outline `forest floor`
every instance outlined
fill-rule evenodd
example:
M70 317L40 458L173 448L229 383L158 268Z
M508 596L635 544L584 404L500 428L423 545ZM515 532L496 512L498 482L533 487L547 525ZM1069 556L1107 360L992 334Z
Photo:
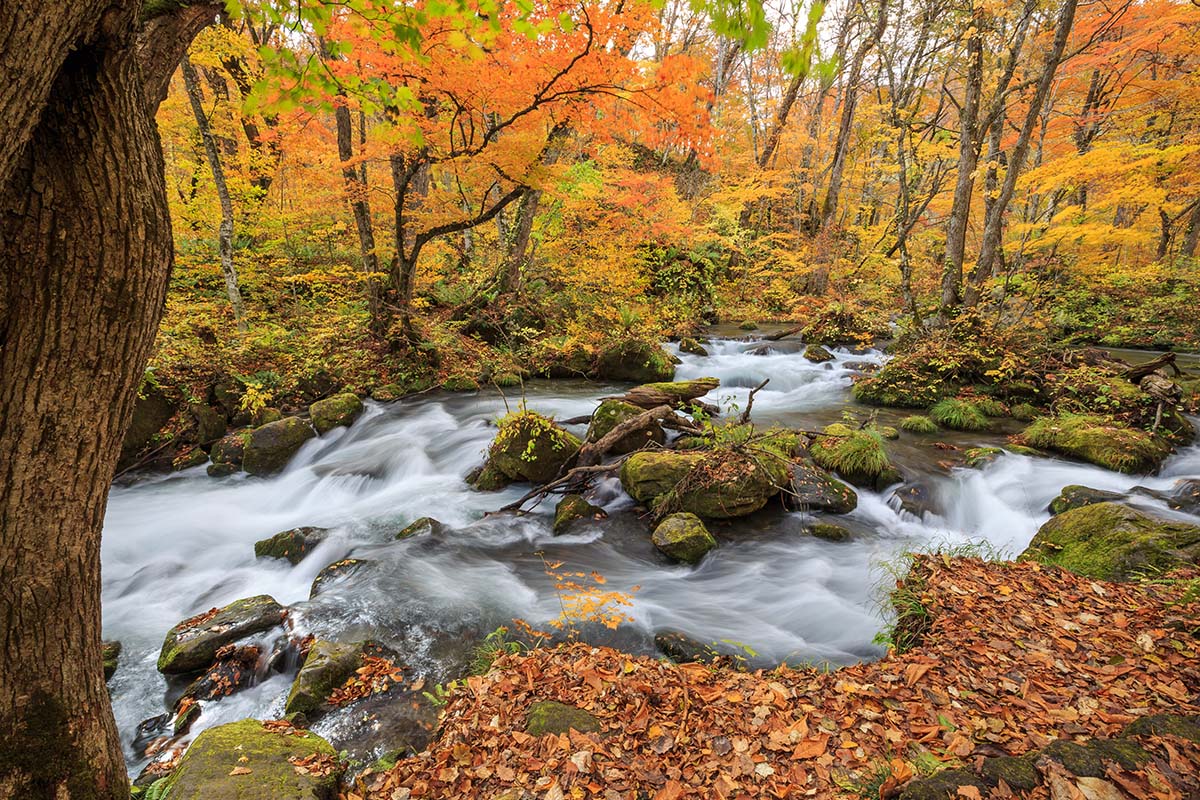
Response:
M874 662L833 670L740 671L731 665L676 664L579 644L503 657L485 676L469 678L451 697L433 745L385 773L367 774L349 798L590 798L894 797L1041 797L1092 800L1124 797L1181 798L1200 796L1200 746L1189 721L1183 736L1143 736L1138 764L1104 761L1089 771L1061 753L1054 759L1033 757L1055 739L1109 739L1139 718L1162 714L1200 715L1196 571L1157 582L1103 583L1035 563L995 563L939 556L918 556L902 587L915 614L916 647ZM597 733L526 734L530 704L548 699L583 709L600 724ZM970 781L980 768L994 775L1005 762L992 757L1029 755L1039 785L1024 796L1005 783ZM964 769L963 788L920 793L913 781L948 768Z

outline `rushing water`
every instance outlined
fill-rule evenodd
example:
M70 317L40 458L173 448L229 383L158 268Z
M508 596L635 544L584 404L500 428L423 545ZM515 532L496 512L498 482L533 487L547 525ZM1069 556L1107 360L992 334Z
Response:
M480 462L506 404L496 392L442 395L369 406L357 423L308 442L282 475L272 478L209 478L202 467L112 490L103 539L105 637L123 641L120 667L109 685L132 770L144 763L131 744L138 722L161 713L173 691L154 667L163 636L178 620L245 596L266 593L291 606L300 632L382 640L397 649L418 674L445 681L460 666L465 644L516 617L543 625L561 610L543 558L606 577L608 588L634 592L633 621L611 640L627 649L651 652L654 632L669 629L755 654L754 660L846 664L880 655L871 638L883 625L879 565L903 550L980 539L1015 556L1046 519L1048 502L1068 483L1120 491L1139 485L1168 490L1179 477L1200 477L1200 447L1174 455L1158 477L1129 477L1076 463L1007 454L982 470L944 469L928 440L906 434L891 446L898 462L930 488L938 511L917 519L883 495L860 489L858 510L835 520L856 531L850 542L826 542L803 533L814 515L767 510L745 519L712 526L721 544L696 567L669 564L650 544L647 528L613 478L596 490L611 518L581 523L567 536L551 536L552 503L523 516L485 515L522 495L522 486L487 494L470 490L462 478ZM753 405L755 423L812 429L838 418L852 403L848 392L854 370L884 360L882 354L835 351L835 361L819 366L800 357L798 345L779 343L764 354L749 354L760 343L716 339L708 357L683 355L677 379L716 376L722 384L707 400L744 409L751 388L770 378ZM205 706L192 735L207 727L247 716L278 716L293 675L270 674L251 689ZM590 414L598 398L621 393L622 387L563 381L526 386L528 407L562 419ZM299 565L254 558L253 543L276 532L303 525L331 528L335 533ZM350 555L373 563L309 601L309 585L322 566ZM453 529L441 535L393 541L400 527L421 516L433 516ZM1000 432L940 436L960 446L1003 442ZM881 410L881 422L904 415Z

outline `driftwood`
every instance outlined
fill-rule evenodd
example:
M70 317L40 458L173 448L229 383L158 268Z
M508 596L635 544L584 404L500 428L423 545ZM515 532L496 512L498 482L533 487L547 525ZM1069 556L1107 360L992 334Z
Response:
M588 467L598 464L607 452L632 433L643 431L672 417L676 426L682 425L683 421L678 419L669 405L660 405L628 419L620 423L594 443L587 443L581 449L576 460L576 467ZM692 425L686 428L675 428L700 433L700 427Z
M766 341L778 341L787 337L801 332L807 325L801 324L770 335L763 336L762 339Z
M1142 379L1162 369L1169 367L1173 370L1173 374L1177 376L1182 374L1176 363L1176 354L1172 352L1163 354L1148 362L1128 368L1121 374L1133 384L1140 384Z
M609 464L572 468L563 475L548 483L532 489L519 499L503 507L496 513L514 511L520 511L526 502L535 499L539 501L559 489L566 487L576 490L584 485L591 479L598 475L617 471L623 462L624 458Z
M762 381L759 385L751 390L749 394L747 405L741 415L740 420L740 424L746 424L750 422L752 408L756 393L766 386L769 382L769 378Z
M717 378L707 377L693 380L670 383L648 384L635 387L618 399L644 409L652 409L662 405L676 407L688 404L718 387L720 383Z

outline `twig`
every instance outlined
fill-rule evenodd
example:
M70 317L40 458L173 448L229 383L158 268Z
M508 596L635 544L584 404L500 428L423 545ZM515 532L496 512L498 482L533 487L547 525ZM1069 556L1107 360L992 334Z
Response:
M749 394L747 405L740 418L740 424L746 424L750 422L750 417L752 408L756 393L766 386L769 382L769 378L762 381L759 385L751 390Z

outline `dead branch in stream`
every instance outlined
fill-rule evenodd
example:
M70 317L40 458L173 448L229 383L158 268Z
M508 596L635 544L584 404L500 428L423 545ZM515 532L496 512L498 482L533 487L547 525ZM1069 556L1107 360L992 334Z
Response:
M807 325L801 324L769 335L763 336L761 340L768 341L778 341L790 336L801 332Z
M753 404L756 393L766 386L769 382L769 378L762 381L759 385L751 390L749 394L747 405L740 418L740 423L745 424L749 423Z
M617 471L628 456L624 456L616 461L608 464L577 467L571 469L563 475L548 483L531 490L519 499L499 509L496 513L515 511L522 511L525 503L534 499L540 501L557 490L569 488L569 491L579 491L596 476Z
M1165 368L1170 367L1174 375L1179 377L1182 373L1176 363L1176 354L1172 352L1167 352L1146 363L1130 367L1122 373L1125 378L1132 383L1139 384L1143 378Z
M620 423L596 442L586 444L581 448L575 465L584 467L598 464L606 453L629 435L649 429L653 425L672 418L677 430L695 433L702 433L702 429L693 423L689 423L676 416L669 405L660 405Z

